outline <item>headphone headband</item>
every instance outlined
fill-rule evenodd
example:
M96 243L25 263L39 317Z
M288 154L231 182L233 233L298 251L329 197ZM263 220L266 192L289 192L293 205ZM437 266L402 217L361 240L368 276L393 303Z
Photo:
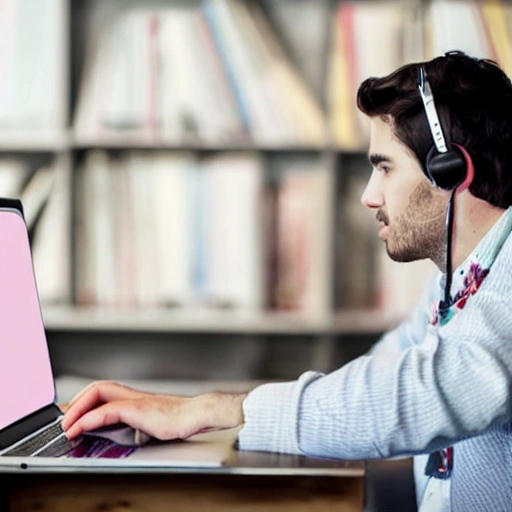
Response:
M454 190L463 182L467 176L467 168L466 159L458 146L453 144L447 145L437 111L435 105L433 94L423 66L419 66L418 73L418 87L423 104L431 135L434 143L427 155L425 163L425 172L427 176L434 185L445 190Z
M423 103L432 137L437 150L440 153L445 153L448 151L446 143L435 105L432 91L424 70L423 66L419 66L418 86Z

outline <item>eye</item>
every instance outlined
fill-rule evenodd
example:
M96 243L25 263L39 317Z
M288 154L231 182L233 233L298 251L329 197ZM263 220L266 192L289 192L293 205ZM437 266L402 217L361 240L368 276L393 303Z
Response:
M384 163L379 163L375 168L377 171L382 172L385 174L389 173L391 171L391 167L388 165Z

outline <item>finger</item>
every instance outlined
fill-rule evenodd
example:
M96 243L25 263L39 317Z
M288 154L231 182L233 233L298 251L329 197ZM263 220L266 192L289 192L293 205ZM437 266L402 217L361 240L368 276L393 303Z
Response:
M70 404L64 412L64 416L61 423L62 428L65 430L86 412L89 410L101 405L100 397L100 393L98 389L93 387L90 387L79 396L74 401L71 405Z
M95 408L104 403L119 400L124 400L141 397L145 394L114 382L108 381L100 381L92 384L78 396L71 406L69 406L64 416L62 423L64 431L79 418L87 412Z
M68 428L65 432L68 439L71 440L81 435L85 431L90 431L102 427L119 423L120 421L120 416L119 411L123 406L123 402L117 402L113 403L105 404L88 412L82 416Z
M85 386L77 393L74 396L67 404L68 408L75 402L84 394L90 390L93 386L101 385L105 382L108 382L106 381L94 381Z
M92 382L79 391L68 403L68 408L72 405L85 394L88 393L92 389L103 389L103 388L107 389L110 387L116 387L122 389L130 390L136 393L138 392L127 386L114 381L106 380L100 380Z
M147 425L147 419L146 415L142 414L137 402L132 400L118 401L107 403L88 412L80 418L66 431L66 435L70 440L76 438L84 432L119 423L124 423L140 433L145 432Z

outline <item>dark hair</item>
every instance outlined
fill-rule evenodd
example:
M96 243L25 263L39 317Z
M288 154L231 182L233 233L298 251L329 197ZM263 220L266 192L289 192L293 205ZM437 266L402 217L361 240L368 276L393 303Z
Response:
M426 156L433 143L418 87L418 66L423 66L432 90L436 106L447 143L457 143L465 147L472 159L475 169L475 177L469 189L473 195L499 207L506 208L512 204L512 82L494 61L470 57L462 52L454 51L429 61L405 65L389 75L381 78L370 77L360 85L357 95L357 105L362 112L371 117L390 118L395 135L415 154L424 170Z

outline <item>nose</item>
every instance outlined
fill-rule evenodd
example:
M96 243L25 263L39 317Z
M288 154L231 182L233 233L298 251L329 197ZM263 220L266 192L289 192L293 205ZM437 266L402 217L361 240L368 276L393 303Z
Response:
M382 207L384 202L382 192L379 184L378 173L374 168L361 196L361 202L366 208L370 209L374 209Z

